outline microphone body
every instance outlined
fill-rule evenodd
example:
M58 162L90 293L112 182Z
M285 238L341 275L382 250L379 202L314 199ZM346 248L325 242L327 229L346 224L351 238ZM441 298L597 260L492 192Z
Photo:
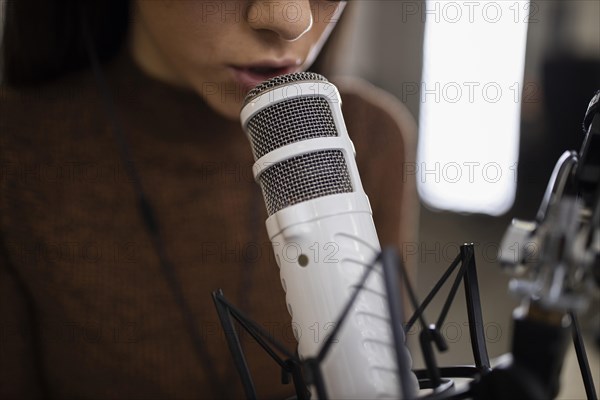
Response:
M274 78L260 85L249 93L241 113L242 126L251 143L255 159L253 174L262 189L269 215L266 225L280 273L300 357L311 358L317 355L328 333L332 331L344 306L349 300L366 268L373 263L380 250L369 201L362 187L355 160L354 147L348 135L341 111L341 99L336 88L319 74L299 73ZM380 268L374 269L357 298L321 367L328 395L332 398L400 398L401 388L399 378L384 282ZM407 363L411 363L408 351L404 348Z

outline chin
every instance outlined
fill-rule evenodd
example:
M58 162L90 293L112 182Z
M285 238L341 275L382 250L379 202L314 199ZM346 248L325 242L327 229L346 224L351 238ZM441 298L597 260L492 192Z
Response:
M244 101L234 102L236 101L216 101L213 99L207 99L205 96L205 100L209 107L217 114L227 119L232 120L239 120L241 108Z
M201 81L199 82L193 82L191 86L204 100L205 102L214 112L223 117L232 120L239 120L241 109L246 95L248 91L238 85L233 84L229 82L221 83L216 83Z

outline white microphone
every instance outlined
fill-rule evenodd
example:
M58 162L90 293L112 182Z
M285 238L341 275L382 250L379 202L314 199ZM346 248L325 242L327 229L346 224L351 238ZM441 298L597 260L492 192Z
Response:
M363 189L356 165L354 147L348 135L341 110L341 98L336 87L319 74L303 72L273 78L261 84L249 92L241 112L241 124L250 141L255 160L253 175L261 187L269 216L266 225L280 273L300 357L304 359L316 356L367 268L381 251L373 221L369 201ZM356 300L321 366L327 393L330 398L354 399L401 398L401 384L410 384L416 391L416 382L400 382L382 271L378 266L371 274ZM401 343L406 363L411 363L409 352Z

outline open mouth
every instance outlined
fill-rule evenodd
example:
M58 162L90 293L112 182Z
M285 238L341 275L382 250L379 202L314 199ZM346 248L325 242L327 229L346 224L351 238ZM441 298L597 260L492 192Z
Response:
M282 66L248 66L244 67L232 66L231 69L233 72L234 78L238 84L240 84L245 90L249 90L266 80L267 80L276 76L292 73L297 71L299 67L296 65L287 64Z

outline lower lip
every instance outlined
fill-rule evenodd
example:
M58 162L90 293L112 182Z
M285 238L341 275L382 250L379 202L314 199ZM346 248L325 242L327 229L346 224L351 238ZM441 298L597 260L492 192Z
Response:
M275 69L271 72L267 73L258 73L254 72L247 68L231 67L235 81L244 88L244 90L248 91L263 82L271 78L278 76L295 72L298 69L294 67L287 67Z

